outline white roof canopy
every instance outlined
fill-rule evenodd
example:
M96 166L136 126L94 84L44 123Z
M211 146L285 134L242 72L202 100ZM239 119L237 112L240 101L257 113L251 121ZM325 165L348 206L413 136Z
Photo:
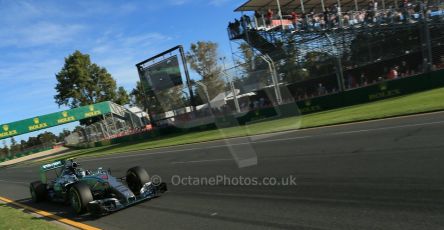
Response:
M338 0L279 0L280 8L281 6L282 11L291 11L295 10L301 12L302 10L302 3L306 13L312 9L314 9L319 13L322 9L322 1L325 8L329 7L335 4L338 4ZM248 11L265 11L269 9L276 11L279 9L277 0L250 0L245 3L236 9L235 8L235 12ZM355 8L355 4L357 4L359 9L367 9L368 4L370 0L340 0L339 3L342 8ZM403 0L374 0L379 3L378 8L382 9L384 4L387 8L391 5L395 5L396 2L400 2Z

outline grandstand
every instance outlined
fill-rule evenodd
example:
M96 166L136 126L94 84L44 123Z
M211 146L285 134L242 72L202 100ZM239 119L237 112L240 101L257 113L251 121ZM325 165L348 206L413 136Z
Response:
M415 2L391 0L384 1L340 0L249 0L234 10L242 15L228 23L227 30L232 52L234 67L229 69L225 68L220 72L215 72L219 77L212 85L217 85L222 78L225 86L210 98L202 85L212 83L208 81L188 81L187 87L176 90L196 92L198 104L189 103L193 98L182 100L178 105L170 106L167 98L158 93L157 98L163 105L163 110L151 114L153 125L159 127L175 126L181 128L187 128L216 122L218 118L226 116L236 117L240 123L250 122L260 117L303 114L368 102L444 86L444 82L440 77L444 71L444 5L441 1ZM220 61L225 62L226 57L221 57ZM138 66L139 74L142 69Z
M48 114L0 125L0 140L33 132L38 131L57 126L59 126L74 122L80 122L84 127L66 139L68 143L91 142L103 139L111 139L117 136L128 135L146 128L146 126L149 122L145 113L139 109L129 109L109 101L80 107L68 110Z
M255 90L259 96L265 94L267 84L262 84L261 88L257 88L258 82L270 82L270 72L261 57L268 56L275 64L275 70L279 76L279 84L284 84L289 91L282 99L283 101L304 100L348 90L360 88L386 81L422 74L444 68L444 3L440 1L367 1L349 0L345 1L319 0L249 0L234 10L241 13L241 17L229 23L228 34L232 47L234 61L239 65L229 71L240 77L237 87L243 89L250 85L256 85ZM255 57L246 58L245 51L238 48L247 43ZM275 104L277 96L269 99ZM248 93L247 89L240 93Z
M148 126L149 120L147 114L140 109L135 107L129 109L112 102L107 102L110 112L98 117L94 121L90 122L81 129L65 138L65 144L69 146L75 146L82 143L89 143L112 139L137 134L149 130Z

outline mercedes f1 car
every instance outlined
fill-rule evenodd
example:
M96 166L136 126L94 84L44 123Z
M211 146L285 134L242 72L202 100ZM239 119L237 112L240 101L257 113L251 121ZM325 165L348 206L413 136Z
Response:
M78 214L82 214L88 212L94 215L100 215L120 210L127 207L159 196L167 190L166 184L162 183L155 185L149 180L149 176L145 169L138 167L131 168L126 172L126 176L119 178L112 176L110 170L105 170L101 168L91 171L80 168L78 163L73 160L60 160L40 167L40 181L35 181L30 184L30 191L33 202L38 202L46 200L70 204L74 211ZM52 175L52 178L48 178Z

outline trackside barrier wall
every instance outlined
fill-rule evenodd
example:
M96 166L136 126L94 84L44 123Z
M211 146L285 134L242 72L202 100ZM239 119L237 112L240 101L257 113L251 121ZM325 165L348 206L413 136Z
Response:
M300 111L294 111L294 105L283 105L276 108L267 108L251 111L241 117L237 118L238 124L244 125L256 121L278 116L279 118L312 113L349 106L371 102L405 95L435 88L444 87L444 70L441 70L432 72L379 83L360 88L355 89L296 102ZM186 129L182 129L175 127L169 127L129 136L76 146L81 148L96 147L136 141L140 140L153 139L166 136L175 136L192 132L216 129L216 124L210 124ZM233 126L235 122L229 122L235 117L229 116L219 117L218 123L223 123L228 127Z

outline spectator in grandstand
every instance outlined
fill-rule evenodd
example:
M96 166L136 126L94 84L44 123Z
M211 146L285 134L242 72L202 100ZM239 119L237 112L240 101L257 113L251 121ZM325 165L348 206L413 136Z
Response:
M250 110L254 110L254 105L253 101L250 101L249 104L249 108Z
M259 102L257 99L253 101L253 109L255 109L259 108Z
M241 21L240 21L244 30L251 28L252 28L251 20L249 16L245 15L244 14L241 18Z
M274 14L272 10L270 9L268 9L266 16L266 21L267 27L271 27L272 25L273 16Z
M353 26L398 23L411 23L421 20L424 13L431 17L444 15L441 10L436 10L431 13L431 7L422 2L412 4L407 0L399 0L399 7L390 6L386 9L380 9L377 0L369 0L367 7L357 11L342 12L339 6L335 4L327 8L321 13L316 13L312 8L305 14L299 14L294 11L283 17L287 19L291 20L295 31L310 31L322 29L333 29L342 26L349 27ZM273 20L275 17L273 10L269 9L265 13L255 12L254 27L251 18L246 15L241 18L240 22L234 22L230 29L233 35L241 33L240 29L257 29L261 25L269 28L273 26ZM235 33L238 27L239 33Z
M366 86L368 84L368 80L365 74L366 73L361 73L360 78L360 82L359 84L362 88L362 86Z
M230 34L230 38L232 38L236 37L234 30L234 24L231 22L229 22L228 27Z
M259 100L259 106L261 107L265 107L265 98L263 97L262 96Z
M329 15L330 14L328 9L327 7L323 13L324 27L323 29L326 29L330 28L330 24Z
M234 32L236 35L236 36L240 35L240 21L236 19L235 20L235 21L233 25L234 31Z
M259 13L261 12L255 11L254 18L255 16L256 22L256 29L258 29L259 25L264 26L266 25L262 25L264 20L263 19L263 14Z
M348 13L345 13L343 16L343 24L347 26L350 24L350 17Z
M240 35L240 21L236 19L235 19L234 23L230 22L228 26L230 33L230 34L232 38L236 37Z
M409 15L409 8L410 4L409 4L408 0L403 0L405 1L401 1L399 9L400 7L401 11L401 17L402 15L401 20L404 22L408 22L409 18L410 18Z
M369 1L366 14L366 18L365 20L367 24L369 24L373 23L374 13L374 6L373 1Z
M298 15L295 10L291 12L291 20L295 31L296 30L297 32L298 28L298 22L299 24L298 19L299 21Z
M401 62L401 66L399 68L399 75L403 77L408 75L410 71L408 65L407 67L407 63L405 60Z
M398 68L397 66L393 66L389 71L387 78L390 80L397 78L398 78Z
M317 91L318 95L323 95L327 93L326 89L321 82L320 84L319 82Z
M441 55L440 60L439 68L444 68L444 55Z
M243 31L247 30L248 26L247 28L247 24L244 16L246 15L242 16L240 19L240 24L242 28L242 32Z
M348 73L346 80L346 85L348 89L355 87L354 79L351 73Z

